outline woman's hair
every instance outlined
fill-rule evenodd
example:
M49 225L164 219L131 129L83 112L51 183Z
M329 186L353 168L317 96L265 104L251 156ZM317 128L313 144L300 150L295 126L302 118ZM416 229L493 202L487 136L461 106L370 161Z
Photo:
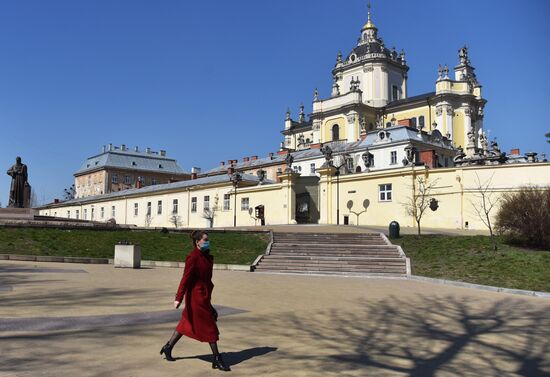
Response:
M208 233L206 231L198 230L194 230L190 235L190 236L192 240L193 247L196 247L196 243L201 240L204 235Z

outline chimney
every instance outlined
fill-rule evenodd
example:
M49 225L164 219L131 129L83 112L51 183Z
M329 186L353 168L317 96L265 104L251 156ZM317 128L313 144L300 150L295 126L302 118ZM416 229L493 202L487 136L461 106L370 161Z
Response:
M191 180L193 180L197 179L197 174L196 172L192 172L191 175Z
M199 174L201 172L201 168L197 167L192 167L191 172L197 174Z
M410 127L411 125L411 120L409 119L400 119L402 120L398 120L398 125Z
M252 156L251 155L251 160L257 160L258 158L258 156L256 155Z
M513 148L515 149L511 149L510 154L513 155L520 155L520 149L518 148Z
M127 149L125 144L122 144L121 146L121 150L124 151L128 150Z
M60 203L60 200L56 198L54 200L54 204L56 204Z
M285 155L289 153L290 152L286 149L284 150L279 151L278 150L277 155Z
M427 150L423 151L420 151L419 154L420 161L426 163L424 164L430 168L437 168L437 161L436 155L434 150Z
M160 150L160 156L161 156L165 157L166 155L166 150Z
M228 167L227 171L228 175L230 175L231 176L235 171L236 170L232 167Z
M106 151L106 147L104 144L102 148L102 153L105 153Z
M310 149L320 149L321 147L321 143L313 143L315 144L310 144Z
M135 152L139 152L139 150L138 146L135 146L134 150Z
M113 149L113 145L114 144L110 143L108 145L108 151L112 151Z
M243 157L243 162L248 162L249 161L249 157Z
M149 147L146 148L146 153L149 154L151 153L151 148Z
M275 153L271 152L268 154L268 157L272 160L273 160L274 154Z
M220 164L221 166L225 166L225 161L221 161Z

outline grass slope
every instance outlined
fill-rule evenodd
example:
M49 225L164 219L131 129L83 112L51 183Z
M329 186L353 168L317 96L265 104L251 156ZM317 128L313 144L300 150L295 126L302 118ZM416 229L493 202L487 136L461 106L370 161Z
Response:
M114 245L123 239L141 245L143 260L177 261L184 261L185 257L192 248L191 240L188 233L165 233L150 231L125 231L69 230L42 228L0 228L0 253L13 254L108 258L114 258ZM210 233L209 237L212 247L215 263L242 264L251 264L257 256L265 252L268 241L268 235L244 233Z
M391 242L401 245L406 255L411 258L412 273L417 275L511 288L542 291L550 292L550 252L533 250L510 246L504 243L500 237L498 243L498 251L493 253L489 236L455 236L429 235L417 236L407 235Z

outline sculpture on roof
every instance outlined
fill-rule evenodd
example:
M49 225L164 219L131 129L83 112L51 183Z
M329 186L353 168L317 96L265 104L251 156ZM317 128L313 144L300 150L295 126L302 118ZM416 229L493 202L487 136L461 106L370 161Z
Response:
M288 153L285 158L285 162L287 166L286 171L287 172L291 172L292 170L292 166L294 159L294 158L291 153Z

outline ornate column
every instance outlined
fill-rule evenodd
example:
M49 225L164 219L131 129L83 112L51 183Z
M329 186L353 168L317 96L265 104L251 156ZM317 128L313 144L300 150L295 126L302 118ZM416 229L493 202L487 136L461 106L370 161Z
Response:
M442 104L438 104L436 107L435 112L435 121L439 130L442 130L443 122L443 106ZM429 125L429 127L432 127L432 125Z
M357 132L357 125L356 127L357 119L357 112L353 110L346 114L347 120L347 141L349 142L353 142L357 141L358 137Z
M445 107L446 116L445 123L445 131L444 136L447 136L451 141L453 138L454 133L453 131L454 127L453 126L453 122L454 112L453 107L449 104L448 103Z

